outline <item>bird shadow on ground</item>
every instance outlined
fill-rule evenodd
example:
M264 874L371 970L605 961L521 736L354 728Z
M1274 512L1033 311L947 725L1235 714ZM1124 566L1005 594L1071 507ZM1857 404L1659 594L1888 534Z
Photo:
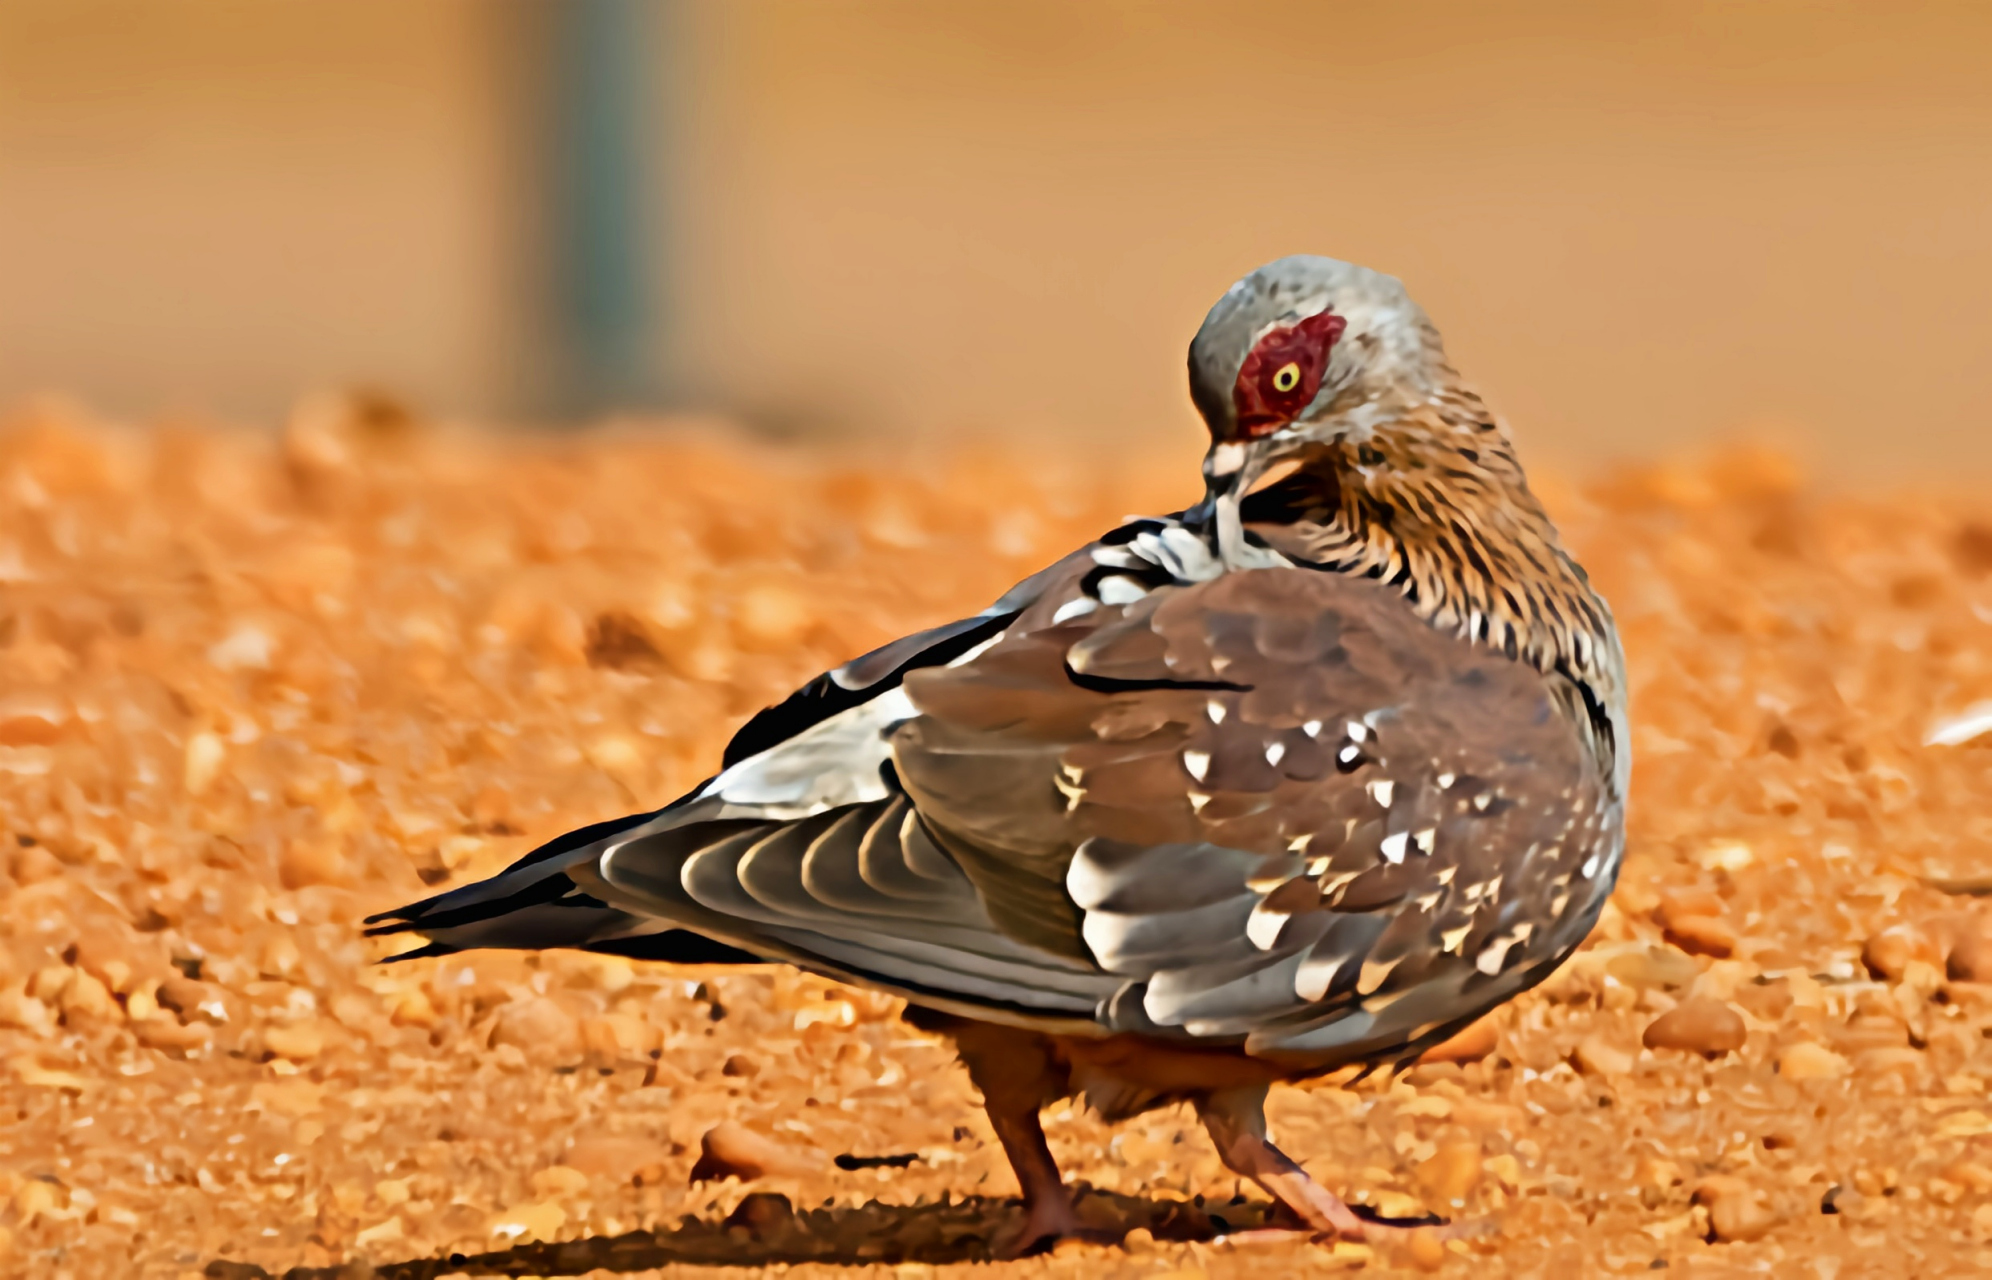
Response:
M212 1280L430 1280L444 1275L567 1276L597 1271L633 1272L673 1265L749 1267L780 1263L866 1265L914 1262L933 1264L991 1260L991 1244L1021 1228L1022 1209L1018 1201L976 1197L911 1205L871 1203L855 1207L795 1210L785 1196L756 1192L723 1219L685 1218L672 1227L552 1243L532 1243L475 1255L459 1254L386 1263L291 1268L277 1273L255 1263L215 1260L204 1272ZM1144 1228L1160 1241L1208 1241L1222 1234L1268 1225L1271 1204L1239 1197L1221 1204L1146 1199L1082 1187L1077 1203L1086 1225L1113 1236Z

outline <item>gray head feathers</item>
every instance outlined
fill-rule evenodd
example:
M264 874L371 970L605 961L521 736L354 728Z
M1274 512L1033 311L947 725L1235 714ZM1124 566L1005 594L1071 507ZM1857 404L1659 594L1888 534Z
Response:
M1322 256L1294 255L1264 265L1232 285L1211 309L1189 348L1189 368L1192 398L1217 440L1230 437L1234 424L1233 386L1249 352L1266 333L1330 309L1348 323L1332 354L1318 394L1297 422L1317 421L1330 406L1347 407L1369 402L1394 389L1420 395L1436 388L1447 373L1437 332L1396 278L1353 264Z

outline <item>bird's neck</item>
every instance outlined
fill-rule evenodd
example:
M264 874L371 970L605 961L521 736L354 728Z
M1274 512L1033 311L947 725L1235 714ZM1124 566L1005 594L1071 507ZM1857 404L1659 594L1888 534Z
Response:
M1550 519L1529 487L1508 439L1477 399L1464 394L1406 407L1363 437L1322 444L1299 456L1297 469L1245 498L1241 518L1250 533L1296 562L1379 579L1402 590L1417 612L1433 625L1583 683L1607 708L1623 705L1622 659L1608 609L1579 566L1565 551Z

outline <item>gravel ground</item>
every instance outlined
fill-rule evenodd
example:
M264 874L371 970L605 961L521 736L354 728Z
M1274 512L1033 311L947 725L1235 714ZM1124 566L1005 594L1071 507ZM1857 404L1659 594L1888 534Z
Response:
M1592 942L1554 981L1491 1018L1479 1045L1400 1077L1275 1091L1275 1133L1321 1179L1392 1216L1430 1212L1483 1224L1486 1235L1381 1257L1358 1245L1226 1243L1265 1214L1180 1110L1112 1129L1072 1109L1047 1116L1052 1143L1095 1222L1129 1230L1127 1241L990 1267L985 1242L1018 1215L1012 1178L950 1052L897 1020L897 1002L786 970L684 970L572 955L479 954L389 966L356 927L364 913L494 870L553 833L664 800L705 775L732 726L818 669L904 631L979 607L1014 579L1125 514L1195 497L1192 443L1143 459L1046 459L1021 445L953 455L847 457L747 443L718 431L515 438L420 425L383 400L307 404L281 434L104 427L49 409L0 431L0 1273L28 1276L846 1275L1275 1276L1348 1270L1567 1276L1651 1271L1837 1278L1992 1273L1992 922L1971 893L1992 888L1992 736L1974 746L1966 711L1992 694L1992 509L1926 493L1842 499L1814 493L1779 458L1744 454L1542 488L1618 611L1632 664L1635 761L1630 850L1619 892Z

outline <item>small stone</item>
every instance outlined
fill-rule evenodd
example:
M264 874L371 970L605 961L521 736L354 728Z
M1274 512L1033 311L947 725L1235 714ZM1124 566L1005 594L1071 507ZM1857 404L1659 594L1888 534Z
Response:
M1597 1076L1623 1076L1629 1074L1637 1063L1633 1054L1612 1044L1602 1035L1594 1033L1583 1040L1577 1047L1574 1054L1577 1064L1586 1074Z
M777 651L789 649L797 644L814 621L809 601L791 587L772 583L750 587L736 600L734 612L743 649Z
M555 1203L540 1201L516 1207L494 1215L487 1222L487 1234L513 1242L540 1241L551 1240L567 1222L567 1214L563 1207Z
M294 939L287 933L277 933L267 938L257 958L258 971L267 979L291 979L302 963L302 955Z
M18 987L0 991L0 1026L19 1028L37 1034L45 1034L54 1029L55 1015L45 1002Z
M579 1022L557 1002L547 997L534 997L507 1005L500 1013L493 1033L492 1042L495 1046L512 1046L528 1054L566 1061L579 1057L582 1051L582 1037Z
M1877 1048L1899 1048L1909 1045L1909 1033L1897 1010L1891 1009L1881 1012L1856 1014L1836 1036L1840 1048L1848 1053Z
M792 1224L794 1219L793 1205L787 1196L770 1192L756 1192L746 1195L724 1222L729 1228L744 1227L751 1233L752 1238L761 1239Z
M1715 1238L1724 1242L1745 1242L1759 1239L1779 1223L1779 1217L1753 1198L1726 1197L1709 1206L1710 1229Z
M1421 1191L1432 1201L1446 1205L1461 1205L1477 1183L1482 1173L1482 1150L1479 1143L1468 1141L1445 1144L1417 1167L1415 1178Z
M251 1109L292 1117L298 1117L314 1113L322 1109L326 1086L302 1077L293 1078L258 1082L251 1090Z
M611 955L588 956L588 974L595 988L609 995L615 995L629 988L636 980L635 965L626 957Z
M758 1074L758 1067L751 1059L739 1054L733 1054L728 1057L722 1067L722 1074L727 1077L742 1078L751 1078Z
M1984 1194L1992 1191L1992 1168L1977 1160L1961 1159L1947 1166L1938 1176L1973 1194Z
M1702 887L1680 888L1663 891L1654 912L1655 919L1665 928L1671 928L1679 920L1696 916L1706 917L1720 916L1727 910L1724 900L1712 890Z
M716 1125L705 1134L701 1143L701 1156L691 1172L692 1182L721 1181L732 1178L747 1182L766 1176L802 1177L820 1171L827 1162L820 1152L787 1144L749 1129L737 1122L727 1121Z
M287 844L278 861L279 879L284 888L294 890L315 885L343 885L350 879L343 854L336 839L326 834L294 839Z
M1426 1207L1417 1198L1404 1192L1385 1187L1372 1188L1366 1192L1367 1206L1384 1218L1398 1220L1414 1220L1425 1215Z
M1644 989L1655 988L1670 989L1684 987L1693 982L1700 970L1690 958L1677 949L1661 946L1648 946L1613 956L1606 964L1606 973L1628 986Z
M220 1007L215 1004L213 993L205 984L195 979L175 977L161 983L155 997L159 1006L176 1014L184 1021L191 1021L198 1017L205 1017L213 1021L213 1009Z
M64 865L48 849L38 844L13 849L8 861L10 875L18 885L25 887L57 878L65 874Z
M663 1034L661 1029L637 1017L626 1014L609 1014L586 1020L582 1025L582 1035L588 1051L603 1058L633 1060L652 1055L662 1048Z
M1520 1163L1514 1155L1502 1152L1483 1161L1484 1172L1511 1193L1518 1190L1523 1186L1523 1175Z
M1855 1055L1853 1065L1855 1071L1864 1076L1897 1075L1912 1077L1920 1074L1925 1064L1924 1056L1921 1051L1905 1046L1867 1049Z
M1788 1079L1799 1081L1841 1078L1849 1072L1850 1066L1846 1059L1832 1050L1813 1042L1801 1042L1786 1047L1777 1056L1776 1065L1777 1073Z
M294 1024L272 1026L264 1032L264 1046L274 1055L295 1062L307 1061L317 1057L324 1051L326 1040L324 1030L315 1021L302 1021Z
M557 1164L535 1172L529 1179L529 1184L536 1195L548 1200L559 1200L573 1197L586 1189L590 1180L587 1174L575 1168L562 1164Z
M0 746L44 746L59 740L71 719L71 710L63 700L46 691L29 690L12 693L0 699Z
M182 1024L171 1018L156 1018L150 1020L133 1022L130 1029L140 1044L152 1049L175 1052L187 1052L205 1046L213 1033L208 1023L196 1021L190 1024Z
M1681 1169L1676 1162L1657 1156L1649 1155L1642 1158L1635 1171L1634 1180L1640 1190L1642 1202L1650 1208L1658 1205L1674 1187L1680 1185L1684 1181Z
M1448 1255L1443 1243L1435 1231L1429 1227L1421 1227L1414 1230L1407 1241L1406 1254L1413 1265L1424 1271L1436 1271L1446 1262Z
M41 966L28 981L26 989L27 994L48 1004L59 1004L63 994L76 971L66 964L55 963Z
M1646 1029L1642 1038L1646 1047L1652 1049L1674 1049L1714 1056L1740 1049L1746 1040L1746 1028L1740 1015L1726 1003L1706 997L1693 997L1654 1020Z
M57 1186L40 1178L30 1178L23 1181L10 1198L14 1212L22 1224L31 1225L40 1217L54 1213L62 1207L63 1195Z
M594 1135L576 1139L562 1159L563 1166L578 1170L589 1178L612 1184L642 1183L647 1185L661 1182L670 1155L666 1144L653 1139L631 1135Z
M218 735L210 731L200 731L190 735L185 748L183 778L185 788L192 796L199 796L206 792L218 775L226 756L226 746Z
M1946 958L1945 966L1947 977L1954 982L1992 983L1992 933L1973 931L1959 937Z
M1733 928L1724 920L1715 916L1691 915L1675 920L1666 927L1665 939L1685 953L1721 959L1733 955L1737 945L1737 936Z
M150 969L154 976L163 971L161 967L135 954L128 933L121 929L99 929L88 932L75 943L73 963L79 969L101 980L110 991L119 994L127 994L136 987L140 968Z
M1937 942L1921 927L1908 923L1901 923L1885 929L1870 937L1863 947L1862 960L1871 975L1884 981L1895 982L1902 980L1912 963L1920 963L1941 970L1945 964Z
M66 1017L82 1017L106 1019L118 1017L121 1012L105 983L87 971L77 969L63 989L61 1003Z
M390 1004L390 1022L396 1026L413 1026L425 1028L434 1026L439 1016L426 992L418 987L411 987L401 991L392 997Z
M404 1237L404 1222L397 1214L374 1226L363 1229L355 1234L352 1241L356 1246L364 1248L372 1245L392 1243Z
M1491 1014L1471 1024L1448 1039L1426 1051L1419 1059L1419 1063L1463 1063L1477 1061L1494 1052L1498 1043L1497 1029Z

